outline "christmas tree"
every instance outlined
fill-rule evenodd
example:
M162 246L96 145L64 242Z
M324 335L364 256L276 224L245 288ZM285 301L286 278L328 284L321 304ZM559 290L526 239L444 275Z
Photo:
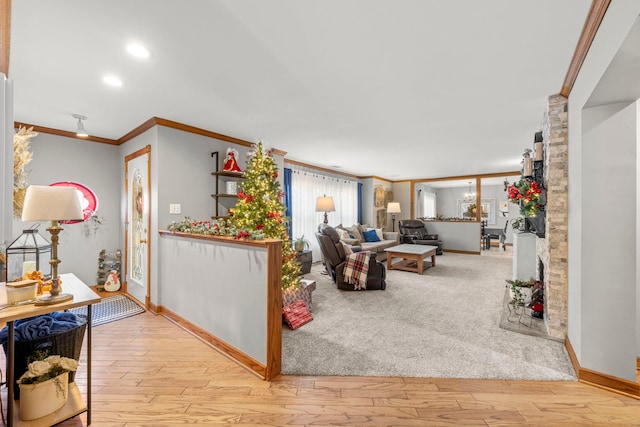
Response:
M282 260L282 289L297 288L300 281L300 264L290 241L286 226L285 207L282 201L283 195L279 181L277 168L270 151L265 153L261 141L254 146L254 151L248 161L244 175L245 179L242 185L242 190L238 194L239 201L231 211L231 221L236 229L245 231L238 233L238 237L244 237L245 232L249 237L251 231L261 231L265 238L283 239Z

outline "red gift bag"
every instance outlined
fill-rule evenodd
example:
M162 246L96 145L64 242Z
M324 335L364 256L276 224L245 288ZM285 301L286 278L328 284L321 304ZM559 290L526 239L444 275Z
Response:
M313 319L313 318L307 306L303 300L296 300L296 301L284 307L283 307L282 311L286 321L290 329L294 330L307 323Z

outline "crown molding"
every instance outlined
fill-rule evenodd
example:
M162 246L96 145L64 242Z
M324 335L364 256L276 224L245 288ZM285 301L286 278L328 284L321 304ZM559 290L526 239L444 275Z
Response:
M79 140L103 143L114 145L120 145L130 140L155 126L163 126L228 142L247 147L252 147L254 143L215 132L199 128L170 120L157 117L152 117L123 136L116 140L89 135L88 137L79 137L73 132L67 131L19 122L14 122L14 127L17 128L21 126L32 127L35 132L45 133L79 139ZM288 153L278 149L273 149L274 153L283 157Z
M436 178L432 178L414 179L409 181L413 183L426 182L446 181L451 180L464 180L480 178L490 178L510 176L515 176L513 175L521 176L522 171L518 170L519 171L511 171L496 173L478 174L457 176L441 177Z
M33 127L33 130L40 133L44 133L56 135L71 138L73 138L84 141L89 141L108 144L113 145L119 145L119 141L115 140L88 135L88 137L81 137L77 136L75 132L70 132L52 128L35 125L21 122L14 122L14 128L27 127Z
M611 0L593 0L571 61L564 80L560 93L563 97L568 98L593 41L607 10Z
M161 126L216 139L228 142L247 147L252 147L254 143L244 140L204 129L159 117L152 117L122 137L118 141L120 145L139 135L154 126ZM273 149L274 153L282 156L286 156L286 152L278 149Z

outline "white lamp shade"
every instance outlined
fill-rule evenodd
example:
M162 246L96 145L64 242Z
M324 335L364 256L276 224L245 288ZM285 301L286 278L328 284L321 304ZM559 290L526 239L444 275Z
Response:
M322 197L318 197L316 203L316 212L331 212L335 211L335 207L333 198L330 196L324 196Z
M22 221L63 220L84 220L81 201L81 193L73 187L64 187L36 186L32 185L27 188L22 213Z
M397 202L389 202L387 206L387 213L401 213L400 204Z

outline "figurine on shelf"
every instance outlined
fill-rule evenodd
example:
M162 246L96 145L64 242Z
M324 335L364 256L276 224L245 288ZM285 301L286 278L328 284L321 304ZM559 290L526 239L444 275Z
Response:
M232 148L227 148L227 155L224 161L223 171L234 172L242 172L237 162L238 151Z

